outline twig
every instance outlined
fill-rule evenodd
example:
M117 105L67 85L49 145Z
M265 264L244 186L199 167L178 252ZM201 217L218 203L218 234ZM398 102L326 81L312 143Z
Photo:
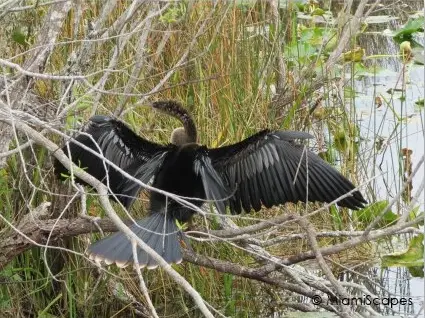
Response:
M153 317L158 318L159 318L154 306L149 295L149 293L145 283L141 272L137 254L137 243L134 241L131 242L132 246L134 262L134 267L138 276L140 285L140 288L148 304L150 310Z
M346 299L350 297L345 290L340 284L335 277L324 259L319 247L316 237L316 231L309 221L302 217L300 217L298 221L300 225L304 228L307 234L312 251L315 255L316 260L318 263L322 271L330 282L337 292L337 298L341 297ZM347 308L343 305L339 305L340 311L338 314L342 317L346 317L347 318L351 317L348 312Z
M394 197L388 204L383 211L380 212L378 216L374 218L374 219L367 227L364 232L363 236L367 236L372 229L381 221L384 216L391 208L400 198L402 194L409 185L409 184L422 165L424 161L424 156L422 156L413 172L409 177L403 184L402 188Z
M16 128L21 131L29 135L36 143L41 145L51 152L53 152L56 158L68 169L73 165L75 175L82 180L96 189L99 194L99 198L100 202L110 219L117 225L118 229L126 234L130 239L135 240L140 248L141 248L161 266L193 299L203 314L207 317L213 318L212 314L205 304L204 301L197 291L158 254L144 242L125 225L115 212L111 204L108 199L108 191L105 185L87 173L83 171L70 162L69 158L56 145L33 129L25 124L18 122L14 122Z

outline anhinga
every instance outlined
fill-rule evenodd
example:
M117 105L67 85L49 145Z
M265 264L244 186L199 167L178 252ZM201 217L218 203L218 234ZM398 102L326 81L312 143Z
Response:
M226 207L233 214L260 210L262 206L270 207L288 202L308 201L331 202L353 190L354 185L326 162L303 146L295 143L293 139L307 139L313 137L306 132L264 130L236 144L217 148L210 148L197 144L197 134L196 127L190 115L180 104L174 101L159 101L153 103L152 107L179 119L185 127L174 129L171 139L171 144L163 145L151 142L137 135L122 122L107 116L92 116L83 134L79 134L75 139L103 156L131 175L145 183L153 179L152 186L180 196L209 200L213 201L220 213L226 213ZM165 259L168 263L179 263L182 259L180 245L182 234L175 221L186 222L190 220L195 212L191 209L153 190L150 195L149 216L129 226L133 232ZM130 180L100 158L70 141L69 147L65 145L63 149L73 162L98 179L109 186L111 191L126 208L130 207L141 189L140 185ZM88 251L91 258L108 264L115 263L121 268L133 262L132 246L125 234L118 232L91 245ZM361 208L366 202L359 190L337 202L339 206L354 209ZM157 263L138 247L138 258L140 266L156 267ZM55 161L55 172L62 177L66 170L59 161ZM188 200L198 207L203 204L203 200Z

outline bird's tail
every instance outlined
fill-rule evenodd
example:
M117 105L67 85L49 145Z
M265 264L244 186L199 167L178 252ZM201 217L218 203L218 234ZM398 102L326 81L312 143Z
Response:
M163 213L153 213L153 214L141 220L130 226L131 230L148 245L169 263L180 263L182 260L180 241L183 240L188 244L187 239L177 226L174 218L168 217ZM103 261L108 265L114 263L119 267L126 267L134 262L132 243L123 232L118 232L100 240L89 246L88 250L89 258L98 262ZM143 250L137 246L137 258L140 267L156 268L159 264Z

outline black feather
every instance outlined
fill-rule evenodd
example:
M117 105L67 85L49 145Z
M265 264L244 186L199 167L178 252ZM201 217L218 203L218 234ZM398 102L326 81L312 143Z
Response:
M171 150L175 146L163 146L148 141L138 136L123 123L106 116L100 116L98 115L91 118L84 132L69 142L69 153L67 144L62 149L74 163L110 187L111 192L115 194L124 206L128 208L132 203L140 190L140 185L128 179L98 156L102 154L105 158L136 178L146 183L153 177L157 169L161 164L165 153ZM55 160L55 171L58 176L62 178L67 171L59 161ZM97 155L86 150L76 143L80 143L97 153ZM80 179L76 181L85 184Z
M257 201L261 200L263 205L270 206L287 202L310 201L330 202L354 189L354 185L336 170L330 166L319 157L303 147L294 143L294 139L308 139L313 137L308 133L289 131L278 131L272 132L265 130L233 145L208 150L215 170L228 182L227 186L232 187L237 183L239 190L238 196L233 196L227 203L234 213L240 213L240 202L245 211L249 212L251 208L259 209ZM355 209L363 207L366 201L358 190L351 195L337 202L339 206ZM244 163L250 160L255 163L255 169L251 169ZM253 194L253 188L258 189L259 198ZM236 169L236 179L232 176ZM246 204L249 197L251 204Z
M193 143L188 143L181 145L160 145L141 138L128 128L124 123L106 116L93 116L84 132L68 143L63 149L73 162L110 187L111 191L125 207L130 208L142 187L138 183L128 178L96 154L101 154L116 166L143 183L153 182L154 187L177 195L192 198L188 201L199 208L204 203L205 199L213 201L220 213L226 213L226 206L233 215L253 210L259 211L263 205L269 207L287 202L310 201L331 202L353 190L355 185L319 157L295 142L294 139L308 139L313 137L306 132L264 130L236 144L212 149ZM179 242L183 239L189 248L187 240L177 227L176 220L183 222L189 221L195 212L189 207L154 190L150 196L150 216L131 225L130 229L169 263L177 263L183 260ZM98 261L103 260L123 266L133 263L133 249L130 241L123 233L118 232L99 241L90 246L88 251L91 257ZM153 107L167 112L181 120L190 135L187 140L196 141L196 128L190 116L178 103L168 101L155 103ZM339 201L338 205L355 209L363 207L366 202L359 191L354 191L352 195ZM138 247L137 254L139 265L154 268L159 264L144 251ZM66 169L56 160L55 171L61 178ZM95 152L91 153L79 145L79 142Z
M164 213L155 213L131 226L130 229L149 246L170 263L179 263L182 259L179 238L182 234L179 230L174 219L165 217ZM121 267L125 267L133 263L133 248L131 242L123 232L117 232L91 245L88 249L89 258L98 261L106 260L108 264L113 262ZM137 256L140 267L146 267L153 268L158 266L157 262L142 249L137 246Z

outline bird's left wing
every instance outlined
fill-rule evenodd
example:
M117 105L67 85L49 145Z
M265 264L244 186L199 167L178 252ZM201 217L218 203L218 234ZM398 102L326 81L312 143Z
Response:
M234 195L226 202L233 214L241 213L242 209L248 212L252 209L256 211L260 210L262 205L269 207L287 202L310 201L331 202L346 194L355 188L352 183L327 163L304 146L295 143L293 139L307 139L313 137L309 134L304 132L286 131L272 131L264 130L236 144L208 150L208 155L214 168L221 177L228 188L234 191ZM359 191L354 191L352 194L338 201L338 205L355 209L362 207L366 202Z

